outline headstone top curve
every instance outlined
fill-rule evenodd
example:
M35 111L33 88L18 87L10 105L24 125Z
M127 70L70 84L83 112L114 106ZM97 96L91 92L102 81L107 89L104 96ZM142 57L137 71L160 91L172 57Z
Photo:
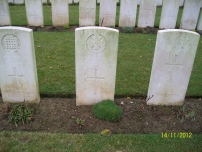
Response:
M118 32L120 31L112 28L102 27L93 26L89 26L91 27L80 27L75 29L75 31L85 30L89 29L90 30L98 30L96 29L105 30L112 31L120 33Z
M18 30L30 32L32 31L32 29L23 27L11 26L7 26L3 27L0 27L0 30L8 30L6 29L11 30Z

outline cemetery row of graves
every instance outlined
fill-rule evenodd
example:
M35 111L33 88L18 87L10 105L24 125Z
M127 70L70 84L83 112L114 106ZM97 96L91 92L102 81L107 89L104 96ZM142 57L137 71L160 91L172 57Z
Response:
M139 2L136 0L120 0L120 11L118 27L135 27L136 23L137 13L138 15L137 27L143 28L146 27L154 27L154 24L156 15L156 11L158 3L156 0L142 0ZM198 31L202 31L202 11L200 11L202 5L202 1L198 0L185 0L184 2L182 16L180 23L180 29L193 30L197 29ZM176 24L179 10L179 8L182 4L181 0L162 0L162 9L161 16L159 24L160 29L172 29L176 28ZM118 0L101 0L97 2L101 5L99 5L99 25L101 26L114 27L116 23L117 7ZM70 1L51 0L52 16L52 26L64 26L68 27L70 23L69 20L70 15L69 12L69 5ZM96 22L96 0L88 1L85 0L76 1L74 2L79 2L79 26L94 26ZM27 24L29 26L44 26L44 22L43 7L41 0L37 1L33 1L25 1ZM11 25L11 21L9 7L7 0L0 0L0 25ZM137 7L139 3L139 13Z
M92 105L103 100L114 100L116 76L119 41L119 31L115 29L103 27L84 27L75 29L75 62L76 96L76 105ZM152 105L183 105L190 78L196 53L199 42L200 35L195 32L184 30L172 29L170 30L162 30L158 31L150 79L147 98L147 104ZM35 53L33 30L26 28L9 26L9 27L0 27L0 40L1 38L0 53L1 57L0 80L2 97L4 102L22 102L26 100L30 102L39 103L40 99Z

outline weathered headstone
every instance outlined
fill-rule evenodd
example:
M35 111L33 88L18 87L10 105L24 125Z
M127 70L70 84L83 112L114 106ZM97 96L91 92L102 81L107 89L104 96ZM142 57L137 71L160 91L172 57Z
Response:
M54 26L60 26L69 25L69 2L66 0L52 0L52 21Z
M29 27L30 26L42 26L44 25L43 12L42 5L42 1L40 0L25 0L26 12L27 19Z
M79 3L79 25L82 26L91 26L95 25L96 13L96 0L80 0Z
M8 102L13 103L22 102L26 101L31 103L39 103L40 99L39 95L38 80L37 75L35 55L34 46L33 34L32 30L27 28L17 27L7 26L9 27L0 27L0 42L1 40L0 47L0 74L1 90L2 94L3 102Z
M139 27L143 28L148 26L153 27L154 25L156 10L156 5L157 7L156 0L141 0L140 3L140 8L138 22L138 27Z
M200 35L195 32L187 31L185 30L172 29L168 30L160 30L158 31L156 44L150 81L148 92L147 101L147 105L181 105L183 104L188 85L196 53L198 44L200 37Z
M69 5L70 4L74 3L72 2L73 0L66 0L64 1L68 1ZM51 4L53 0L49 0L50 2ZM80 1L78 0L74 0L76 3L76 1Z
M196 27L199 14L202 1L202 0L185 0L183 11L180 27L182 29L190 30L194 30Z
M121 0L120 14L119 23L119 27L129 26L130 27L135 27L136 17L137 4L137 0Z
M97 2L100 2L100 13L99 17L100 21L99 24L100 22L100 26L115 27L116 17L116 10L117 2L120 0L100 0Z
M75 32L76 66L76 105L90 105L94 104L103 100L108 100L106 99L114 100L115 87L116 71L117 60L118 44L118 40L119 34L118 30L104 27L85 27L81 28L77 28Z
M0 0L0 26L5 25L11 25L10 13L9 10L8 1L6 0Z
M168 29L175 28L178 14L180 2L180 0L163 0L163 4L161 16L160 24L159 28L162 29Z

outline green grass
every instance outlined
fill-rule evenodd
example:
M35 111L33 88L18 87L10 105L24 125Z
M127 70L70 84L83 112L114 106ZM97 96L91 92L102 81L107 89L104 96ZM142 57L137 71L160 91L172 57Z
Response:
M202 143L201 145L202 138L202 134L197 134L199 135L194 134L193 138L189 139L175 138L162 138L160 134L150 134L146 135L134 134L126 134L128 135L120 134L116 135L112 134L108 136L102 136L98 134L73 134L53 133L55 134L47 133L43 133L33 132L35 133L27 132L16 132L4 131L0 133L0 151L7 151L11 152L18 151L41 151L45 152L52 151L57 151L80 152L86 152L84 151L93 152L114 152L118 151L129 152L138 151L145 152L143 151L156 152L164 151L167 152L179 152L186 151L199 152L202 148Z
M11 18L12 25L19 26L27 26L27 22L26 15L25 6L13 5L15 6L9 6L10 10ZM69 8L69 14L70 20L69 18L70 26L76 25L79 25L79 6L77 5L70 5ZM52 25L52 17L51 6L49 5L44 5L43 8L44 19L44 23L47 27L48 24L49 26ZM154 26L157 27L159 26L161 14L161 7L158 7L156 11L155 23ZM182 14L182 8L180 8L178 13L178 17L177 21L176 28L179 28ZM119 21L120 7L121 6L117 6L116 21L116 26L118 26ZM97 6L96 11L96 25L99 25L99 6ZM137 25L138 18L139 12L139 8L138 6L137 12L136 23L136 27Z
M35 32L34 35L35 47L40 91L41 94L51 94L56 95L60 94L65 95L70 95L75 94L75 53L74 32ZM118 60L117 67L116 87L115 94L119 96L121 95L128 96L132 95L141 96L145 96L147 93L151 71L154 52L156 39L156 34L132 34L120 33L119 40ZM202 53L200 50L202 50L202 38L200 41L191 77L187 93L187 96L202 96L202 81L201 77L202 73L201 69Z

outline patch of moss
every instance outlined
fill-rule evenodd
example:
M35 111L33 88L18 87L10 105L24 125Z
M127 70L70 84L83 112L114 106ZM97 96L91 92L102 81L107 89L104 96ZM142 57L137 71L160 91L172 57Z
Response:
M105 120L112 122L118 122L120 119L122 115L122 113L123 113L121 108L112 101L110 100L105 100L103 101L98 103L94 105L92 111L93 111L93 115L97 118Z

